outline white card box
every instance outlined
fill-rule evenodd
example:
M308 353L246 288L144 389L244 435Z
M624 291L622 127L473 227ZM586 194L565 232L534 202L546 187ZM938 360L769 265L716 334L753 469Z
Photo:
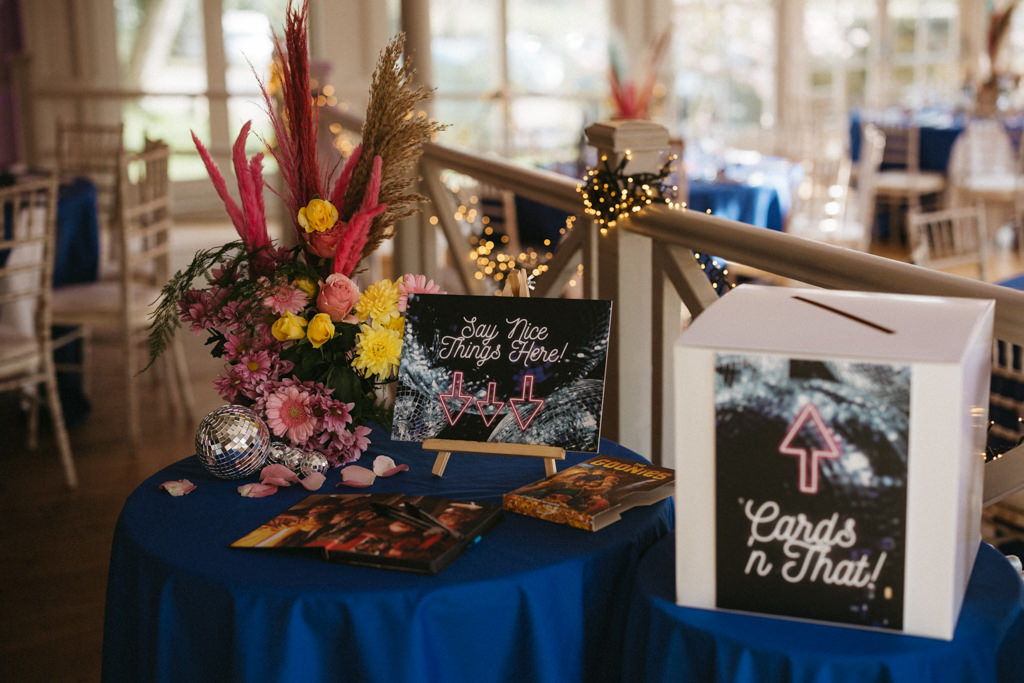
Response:
M987 425L994 301L984 300L742 285L715 302L680 336L675 346L676 454L676 592L679 605L737 611L951 639L979 545L983 464Z

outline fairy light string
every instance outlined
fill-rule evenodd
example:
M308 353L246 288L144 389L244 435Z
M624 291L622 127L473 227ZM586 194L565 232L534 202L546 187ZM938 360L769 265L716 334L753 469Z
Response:
M597 166L589 169L577 189L582 197L586 214L599 224L601 234L605 235L621 220L639 213L654 203L665 204L675 210L685 210L685 204L674 203L673 198L678 192L678 186L667 187L673 163L678 157L673 154L658 171L653 173L626 173L625 168L633 156L628 149L613 168L607 155L602 155ZM702 252L694 251L693 256L718 294L722 294L735 286L728 280L728 272L723 262Z
M512 250L510 238L500 225L493 225L481 199L473 192L464 192L459 179L449 176L446 184L457 198L457 207L452 217L459 222L470 226L468 259L474 266L474 278L479 281L492 281L499 289L508 274L515 268L535 278L550 270L548 264L559 241L567 236L574 228L576 216L568 216L556 239L545 239L537 248L523 244L518 250ZM632 155L627 152L613 168L605 155L597 168L589 168L577 190L583 198L586 213L599 225L601 234L605 235L627 216L638 214L652 204L664 204L675 210L686 210L685 204L676 203L673 198L678 191L677 186L669 185L673 163L677 157L673 156L655 173L626 173L625 168ZM734 286L728 278L729 272L722 260L698 251L692 251L693 256L719 296ZM566 283L573 288L583 273L583 264L578 264L574 276ZM440 220L435 214L429 221L435 224Z

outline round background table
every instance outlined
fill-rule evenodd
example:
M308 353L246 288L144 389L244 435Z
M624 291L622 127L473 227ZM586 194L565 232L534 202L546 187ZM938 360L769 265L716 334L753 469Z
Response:
M672 528L672 507L669 500L624 512L621 520L595 533L506 512L496 527L436 576L336 564L296 552L229 549L229 544L310 494L295 486L263 499L242 498L235 491L241 481L215 480L190 456L147 478L127 499L116 526L109 571L103 653L103 678L108 681L261 680L288 681L582 681L619 680L626 613L640 555ZM371 447L358 463L369 467L373 457L384 453L412 468L389 478L378 478L368 490L334 486L341 479L334 469L319 493L400 492L498 504L503 493L544 477L543 461L534 458L454 454L442 479L430 474L434 456L416 444L392 442L375 430ZM184 497L173 497L158 489L160 482L189 478L198 488ZM614 443L601 440L601 453L642 459ZM594 455L569 452L559 470Z
M641 561L628 621L624 681L774 682L861 683L872 681L925 681L929 683L1006 682L1024 680L1024 583L1006 558L992 546L982 544L970 579L953 641L947 641L884 632L677 606L675 602L675 541L670 535L656 543Z

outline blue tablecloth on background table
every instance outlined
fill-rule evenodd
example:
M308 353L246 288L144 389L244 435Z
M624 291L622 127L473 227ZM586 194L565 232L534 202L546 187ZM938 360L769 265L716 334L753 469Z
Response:
M951 114L947 116L935 117L934 121L926 117L919 122L920 131L919 165L921 170L946 172L954 142L963 130L966 124L965 116ZM854 110L850 115L850 149L851 159L855 161L859 159L859 151L861 140L861 129L862 113Z
M954 143L970 121L967 114L937 111L931 112L925 111L915 114L920 130L920 170L947 172ZM859 159L862 113L856 110L850 113L850 153L853 160ZM1024 126L1024 118L1016 116L1002 119L1003 126L1015 145L1019 144Z
M99 233L97 213L97 188L93 182L84 178L78 178L60 186L57 205L57 247L55 255L53 282L55 287L94 281L98 278L99 260ZM58 372L58 388L66 424L73 425L85 419L91 409L89 400L85 394L80 373ZM53 351L56 363L74 364L82 362L82 340L75 340ZM55 338L68 332L70 328L54 327Z
M690 180L687 205L690 210L705 212L709 210L712 215L753 225L781 231L784 225L785 212L777 188L767 185L750 185L738 182Z
M595 533L509 513L484 539L435 576L335 564L298 553L228 549L229 544L309 494L301 488L286 489L263 499L241 498L234 489L241 483L211 479L193 456L172 465L145 480L126 501L115 530L109 572L103 654L103 679L109 681L339 680L396 682L407 681L549 681L556 682L618 680L628 600L640 554L672 528L672 507L669 500L625 512L621 520ZM375 482L370 489L335 488L338 472L334 470L320 493L401 492L498 503L503 493L545 476L542 461L532 458L454 454L442 479L430 474L434 455L411 443L392 443L375 430L374 443L359 464L367 464L382 451L412 470ZM160 482L185 478L192 480L198 489L177 499L157 490ZM601 453L639 457L603 439ZM559 469L591 456L570 452Z
M918 681L960 683L967 681L1024 681L1024 583L1005 557L996 549L983 543L969 582L954 640L947 641L883 632L676 606L675 601L675 549L672 537L660 541L642 558L628 624L624 680L639 681L763 682L866 683L872 681Z
M97 188L90 180L78 178L60 186L57 205L57 228L58 236L53 281L55 287L78 283L95 281L98 277L99 257L99 234L97 212Z

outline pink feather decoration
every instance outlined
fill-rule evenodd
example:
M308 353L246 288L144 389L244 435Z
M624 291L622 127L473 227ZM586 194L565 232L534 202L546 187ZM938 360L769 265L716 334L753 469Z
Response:
M362 257L362 252L367 242L369 232L374 218L386 209L386 204L378 204L379 192L382 173L382 159L378 154L374 159L371 174L363 200L359 209L350 220L343 240L339 245L334 259L333 272L350 275Z
M339 245L337 253L334 259L333 272L350 276L361 259L363 249L367 242L368 234L374 218L386 209L386 204L382 204L369 211L361 211L356 213L350 221L344 238Z
M269 245L270 240L266 228L262 196L262 155L254 156L252 166L246 158L245 145L251 125L251 121L244 124L233 146L233 161L236 178L239 188L241 208L245 219L244 232L242 239L251 250Z
M365 212L370 211L377 207L382 179L382 156L376 155L373 161L371 175L360 207L358 212Z
M240 237L244 240L246 232L244 215L228 192L225 181L216 164L205 147L193 131L192 138L208 172L215 189L225 205L228 214Z
M298 10L289 6L286 22L284 43L274 34L275 55L280 68L281 100L284 106L283 116L278 116L272 99L264 84L260 84L266 107L278 146L272 150L285 186L288 190L283 199L291 215L297 215L299 209L314 197L325 197L317 156L318 109L314 106L310 91L310 78L307 25L308 5L304 2ZM295 225L297 233L302 229Z
M234 200L229 192L224 178L208 151L193 131L192 137L215 188L222 200L240 238L249 250L254 250L271 245L266 225L263 195L262 154L255 155L251 161L247 161L245 154L245 144L251 125L251 121L244 124L233 146L232 159L240 195L241 208Z
M263 154L259 153L250 160L250 173L253 179L253 185L261 191L254 192L247 216L253 226L259 243L254 246L269 246L271 242L267 229L264 200L262 189L264 185L262 173Z
M362 144L355 148L347 161L335 183L330 199L341 215L344 201L344 196L362 152Z

